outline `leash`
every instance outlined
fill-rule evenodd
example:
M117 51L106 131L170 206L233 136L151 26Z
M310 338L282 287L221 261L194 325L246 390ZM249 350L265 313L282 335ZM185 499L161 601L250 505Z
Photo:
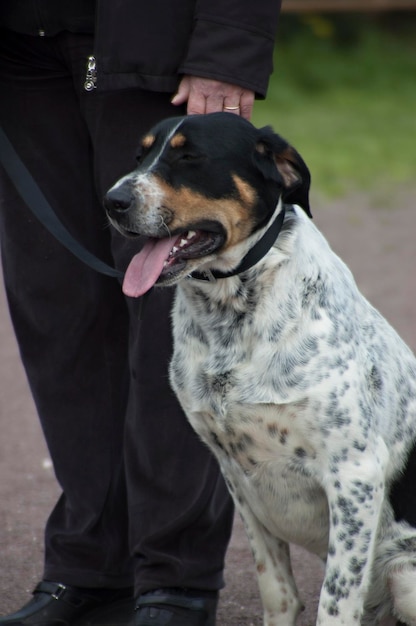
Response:
M120 271L110 266L91 253L75 239L58 218L39 187L28 170L19 157L4 131L0 128L0 162L14 184L19 194L32 212L43 225L63 246L81 261L95 271L111 277L121 278L125 275ZM285 214L285 209L282 205L282 209L273 222L260 239L248 252L237 267L232 271L226 273L214 270L206 273L195 271L189 277L199 280L207 281L226 278L242 273L252 267L265 256L275 242L283 225Z
M271 248L275 242L280 232L283 225L285 214L285 208L283 204L281 210L273 222L256 244L251 248L243 258L238 266L234 270L225 273L220 271L212 270L205 272L194 272L190 274L190 277L197 280L210 281L213 279L222 279L237 275L251 268L263 258Z
M64 247L85 264L94 270L105 275L118 278L122 278L124 274L120 271L108 265L90 252L75 239L58 218L44 195L28 170L21 160L2 128L0 126L0 161L13 183L16 189L30 210L43 225Z

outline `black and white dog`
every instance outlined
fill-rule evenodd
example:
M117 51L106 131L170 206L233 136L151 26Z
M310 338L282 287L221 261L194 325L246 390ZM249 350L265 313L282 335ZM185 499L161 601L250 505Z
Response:
M137 169L120 180L106 195L105 204L112 224L123 234L148 236L147 244L131 261L123 283L126 295L138 297L155 285L178 285L173 315L175 345L170 380L192 426L215 454L247 530L257 569L266 626L293 626L301 606L291 572L288 543L293 541L321 557L326 563L317 621L320 626L374 624L389 613L409 625L416 625L416 530L404 521L396 521L390 496L393 483L404 473L416 438L416 359L397 334L359 292L351 274L309 219L309 171L298 153L270 128L258 129L237 116L223 113L164 120L143 138Z

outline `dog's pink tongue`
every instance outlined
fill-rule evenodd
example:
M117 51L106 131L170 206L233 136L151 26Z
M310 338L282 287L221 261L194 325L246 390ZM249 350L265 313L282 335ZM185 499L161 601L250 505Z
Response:
M149 238L141 251L133 257L126 271L123 283L123 291L125 295L132 297L139 297L149 290L156 282L162 271L165 261L168 257L172 248L175 244L175 240L170 238L158 239Z

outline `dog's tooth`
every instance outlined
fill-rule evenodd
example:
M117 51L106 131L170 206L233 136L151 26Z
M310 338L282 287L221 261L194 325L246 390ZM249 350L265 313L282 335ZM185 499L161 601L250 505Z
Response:
M180 242L180 246L185 246L183 245L187 244L187 240L186 238L182 238Z
M195 236L196 232L194 231L188 231L187 235L187 239L189 239Z

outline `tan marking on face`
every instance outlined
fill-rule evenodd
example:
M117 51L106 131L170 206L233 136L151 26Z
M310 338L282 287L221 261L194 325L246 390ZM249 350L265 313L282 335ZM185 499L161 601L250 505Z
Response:
M178 132L171 138L170 143L171 147L174 148L182 147L186 142L186 138L182 133Z
M244 195L244 199L232 197L217 199L212 199L187 188L174 189L160 179L158 184L163 196L163 205L169 208L172 217L168 225L171 230L180 229L187 229L191 225L203 220L213 220L222 224L226 233L226 241L224 250L246 239L251 233L253 229L253 210L254 192L250 194L248 185L244 186L242 180L240 187Z
M155 141L155 137L156 136L148 134L150 135L146 135L142 140L142 146L147 149L151 148L151 147Z
M256 192L250 184L236 174L232 174L232 178L242 201L246 205L250 207L254 206L257 198Z
M264 144L260 142L256 144L256 149L258 153L263 155L266 154L266 148Z

